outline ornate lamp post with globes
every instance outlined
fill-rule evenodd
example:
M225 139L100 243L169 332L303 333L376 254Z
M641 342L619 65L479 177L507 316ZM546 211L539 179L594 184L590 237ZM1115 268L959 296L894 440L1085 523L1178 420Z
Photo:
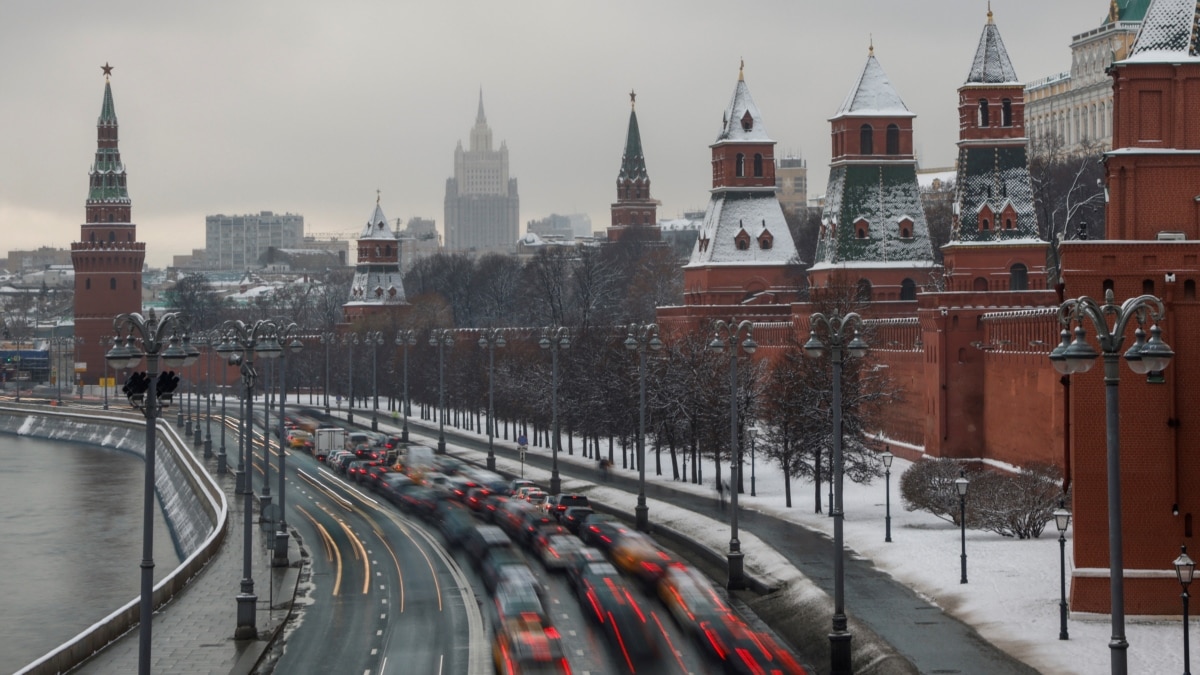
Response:
M494 403L494 353L496 348L504 348L507 343L502 330L494 328L486 328L481 331L478 343L480 348L487 349L489 358L488 365L489 380L488 397L488 417L487 421L488 439L488 452L486 464L489 470L494 471L495 467L494 440L495 430Z
M830 514L834 521L834 610L830 640L831 657L830 662L832 675L845 675L852 672L851 646L852 637L847 628L847 619L844 608L843 489L844 458L842 452L842 402L841 398L842 370L846 355L859 359L867 354L868 346L858 335L858 329L863 323L858 313L851 312L841 316L834 314L827 316L817 311L810 316L810 337L803 347L808 357L821 358L828 348L833 369L831 406L833 419L832 440L832 451L834 499ZM817 327L823 327L828 345L817 337Z
M1069 526L1071 514L1065 507L1065 500L1060 500L1059 508L1053 512L1056 528L1059 532L1060 556L1060 627L1059 640L1065 640L1069 639L1067 620L1068 614L1068 609L1066 597L1065 534Z
M1049 357L1057 372L1064 375L1087 372L1101 354L1104 362L1107 490L1108 503L1109 571L1112 635L1109 641L1111 675L1127 675L1128 644L1125 632L1120 472L1119 361L1127 327L1131 320L1136 320L1135 343L1123 354L1129 366L1137 374L1162 372L1175 354L1162 339L1157 323L1166 316L1163 301L1152 295L1143 295L1125 300L1121 305L1115 305L1113 291L1108 289L1103 305L1086 296L1068 300L1059 308L1059 320L1063 327L1061 344L1050 353ZM1087 341L1086 323L1091 323L1096 330L1100 353ZM1147 320L1152 322L1149 341L1142 327ZM1075 338L1071 340L1072 324Z
M560 447L560 432L558 418L558 352L570 348L570 340L569 329L564 326L545 328L543 334L538 343L540 348L550 351L552 359L552 388L551 392L552 410L552 470L550 482L550 491L554 496L561 493L561 482L557 460Z
M256 354L265 359L275 358L282 350L272 337L277 327L269 321L259 320L249 325L239 320L228 320L222 326L223 341L216 349L233 364L238 364L244 389L245 405L243 428L250 431L245 437L247 461L245 466L249 468L253 460L253 412L254 390L258 375L253 362ZM247 473L243 483L243 577L240 583L240 592L237 596L237 625L234 635L235 639L249 639L257 636L256 621L256 608L257 600L251 568L253 501L252 481ZM264 446L269 442L268 436L264 435ZM264 455L268 452L265 446Z
M1186 545L1181 545L1181 555L1173 562L1177 574L1177 578L1182 588L1183 618L1183 641L1184 675L1191 675L1190 666L1189 614L1189 597L1188 588L1193 579L1195 568L1195 563L1187 554Z
M153 605L153 524L155 485L156 429L159 413L169 405L178 379L173 373L159 373L160 364L172 369L185 367L188 363L188 353L181 348L179 334L186 320L179 313L167 313L159 320L152 309L145 318L139 313L121 314L114 318L114 331L119 339L106 354L106 361L116 369L135 367L145 355L147 364L146 372L132 374L126 385L129 402L143 413L146 419L145 469L143 503L143 552L141 565L139 621L139 674L144 675L151 673L151 640ZM118 337L124 332L126 337L122 343ZM140 340L144 353L136 346Z
M298 338L299 327L294 322L278 327L275 338L281 347L279 397L279 442L278 491L279 499L277 528L274 543L272 566L287 566L289 561L287 552L289 536L287 530L285 507L285 480L286 458L288 450L285 409L286 397L286 377L288 358L290 354L297 354L303 349L303 344Z
M890 447L886 446L884 452L880 454L880 459L885 469L885 543L892 543L891 528L890 503L890 468L894 459L894 455L890 451Z
M639 361L639 431L637 451L639 475L639 490L635 512L635 524L638 531L648 531L648 509L645 492L645 423L646 401L646 350L659 351L664 346L659 336L657 324L642 324L630 323L624 345L627 349L638 353Z
M717 320L714 324L715 336L708 346L718 351L728 350L730 359L730 480L731 536L727 558L728 578L726 587L732 590L745 588L744 565L744 555L740 549L738 525L738 475L740 471L738 449L738 423L737 360L739 349L749 357L755 353L757 346L752 337L752 322L746 319L736 324L732 321ZM717 481L721 480L718 472Z

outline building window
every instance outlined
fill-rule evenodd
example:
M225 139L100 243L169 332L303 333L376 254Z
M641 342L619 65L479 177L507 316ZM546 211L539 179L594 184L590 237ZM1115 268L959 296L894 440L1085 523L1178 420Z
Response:
M754 156L754 164L753 168L755 177L763 177L763 157L761 153L756 153Z
M751 131L753 128L753 118L747 109L741 119L741 125L744 131Z
M867 302L871 301L872 297L872 286L869 280L865 279L861 279L857 282L856 291L856 298L858 301Z
M1148 294L1153 295L1155 292L1155 282L1151 279L1145 279L1142 283L1142 294Z
M869 222L865 219L861 218L855 221L854 226L857 239L867 239L869 232Z
M85 281L85 290L90 290L91 288L91 281L88 277Z
M978 103L978 127L989 127L989 113L988 104L986 99L980 99Z
M1013 220L1009 217L1005 217L1004 228L1006 230L1010 230L1014 229Z
M1184 298L1190 300L1194 300L1196 296L1196 284L1195 280L1189 279L1185 281L1184 288Z
M916 288L915 283L912 279L906 278L901 282L900 301L911 301L916 299Z
M117 286L117 283L115 278L110 278L110 290L116 290Z
M912 239L912 226L913 224L911 220L907 218L902 218L898 224L899 235L901 239Z
M745 156L741 153L736 154L735 167L735 177L744 177L744 172L745 168L744 166Z
M899 127L895 124L889 124L886 131L886 154L891 155L896 155L900 154L900 134Z
M1028 290L1028 271L1026 266L1021 263L1015 263L1010 269L1010 290L1017 291L1021 291Z
M1007 127L1013 126L1012 117L1012 103L1010 99L1002 99L1002 126Z
M873 130L870 124L863 124L860 129L860 154L867 155L874 154L873 149Z
M736 241L736 248L739 250L749 250L749 242L747 238L739 237Z
M973 287L972 291L981 292L986 292L988 289L988 283L986 278L980 277L974 278Z

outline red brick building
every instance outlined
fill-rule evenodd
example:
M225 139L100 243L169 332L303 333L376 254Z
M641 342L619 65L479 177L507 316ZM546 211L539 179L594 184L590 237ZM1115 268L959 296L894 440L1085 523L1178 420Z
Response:
M607 231L607 236L610 243L634 241L655 242L661 241L661 233L657 223L657 208L660 203L651 196L651 184L646 165L635 107L636 93L630 92L631 109L621 167L616 181L617 199L611 206L611 224Z
M353 324L367 318L383 316L398 317L408 310L399 264L399 243L386 218L377 197L377 202L372 216L364 226L357 241L357 264L348 299L343 306L344 323Z
M111 345L114 317L123 313L141 312L142 306L142 274L146 244L137 240L136 226L131 222L131 202L127 188L127 174L119 152L118 123L109 79L112 68L104 65L105 85L101 112L97 124L97 148L89 176L89 191L85 207L86 219L81 228L81 240L72 244L72 262L75 272L74 314L75 318L75 335L83 340L78 346L78 359L86 364L86 371L81 375L83 384L98 384L105 373L104 355Z

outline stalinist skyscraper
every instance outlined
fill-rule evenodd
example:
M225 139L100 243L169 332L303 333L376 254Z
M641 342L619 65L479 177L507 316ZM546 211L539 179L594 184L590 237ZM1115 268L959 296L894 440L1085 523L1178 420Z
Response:
M447 179L445 202L445 247L447 251L481 253L492 251L512 252L519 234L519 200L516 179L509 176L509 161L507 145L502 141L499 150L492 150L492 129L487 125L481 91L476 120L470 135L469 150L464 151L461 140L456 147L454 177Z

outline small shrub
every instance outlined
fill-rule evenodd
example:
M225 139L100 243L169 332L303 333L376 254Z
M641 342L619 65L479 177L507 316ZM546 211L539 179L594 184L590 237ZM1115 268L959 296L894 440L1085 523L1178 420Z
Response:
M1030 465L1016 473L966 468L966 477L971 480L966 499L966 524L967 528L990 530L1002 536L1024 539L1040 537L1047 523L1051 521L1061 498L1061 473L1055 465L1039 463ZM965 468L960 462L945 457L917 462L903 474L900 481L901 495L906 511L923 510L959 526L960 502L954 482Z

